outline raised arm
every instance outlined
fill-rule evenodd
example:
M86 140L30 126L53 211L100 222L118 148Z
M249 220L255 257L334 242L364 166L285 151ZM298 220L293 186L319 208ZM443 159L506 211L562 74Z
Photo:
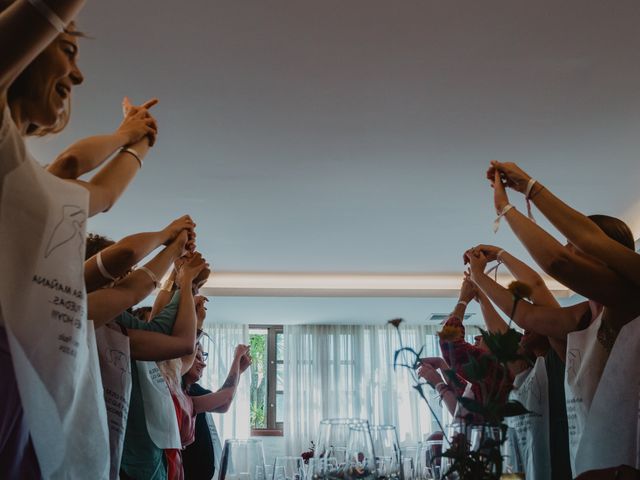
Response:
M636 288L640 288L640 255L606 235L591 219L569 206L554 195L537 181L532 187L529 195L531 200L542 213L568 240L582 251L599 259L611 268L635 284ZM510 162L504 163L492 161L488 176L493 176L497 171L505 178L508 186L521 193L525 193L531 177L515 164Z
M515 300L510 291L496 282L485 273L486 259L482 253L470 251L467 256L469 261L472 281L508 316L513 315L512 320L523 329L532 331L542 335L561 340L565 340L567 334L575 330L579 323L581 310L574 307L565 308L533 305L524 300L520 300L514 308Z
M226 380L223 385L217 392L195 397L191 397L193 401L195 413L209 412L226 413L230 407L235 395L241 374L251 365L251 358L248 345L238 345L236 348L234 358Z
M47 168L49 172L63 179L76 179L98 167L121 148L136 144L147 137L152 147L157 133L157 126L155 120L148 114L148 109L158 102L155 98L143 104L139 109L128 109L121 124L115 132L111 134L94 136L83 139L73 144L60 154ZM139 152L141 159L144 153Z
M447 409L452 416L455 415L457 407L457 397L455 392L437 371L435 367L428 361L431 359L423 359L422 363L417 372L420 377L424 378L435 391L439 394Z
M170 335L139 329L130 329L129 333L132 358L143 360L152 360L157 361L189 356L195 352L197 325L197 318L194 298L191 288L193 280L203 268L207 268L207 264L198 252L190 257L181 270L181 274L178 279L178 283L180 291L180 297L175 321Z
M497 261L505 265L515 279L526 284L532 289L531 298L532 302L538 305L544 305L558 307L560 306L556 299L546 285L541 275L526 264L508 252L495 246L482 244L474 247L473 251L482 251L488 262Z
M85 282L88 293L110 282L114 278L118 278L125 274L130 268L138 263L159 246L169 244L175 240L180 232L187 230L189 240L186 247L186 251L192 251L195 246L193 242L195 235L194 231L195 225L190 216L184 215L171 223L162 230L155 232L147 232L131 235L106 248L99 253L102 264L102 271L98 262L98 254L85 261Z
M88 295L88 317L94 321L97 328L110 321L128 308L138 303L148 296L156 286L157 279L161 278L174 261L184 253L188 237L187 231L183 230L174 241L157 255L141 269L135 270L114 287L95 290Z
M481 289L477 288L477 300L480 305L484 321L488 331L492 333L505 333L509 328L509 326L496 310L490 300Z
M7 89L25 68L52 42L59 33L45 17L32 5L26 1L15 1L8 7L0 12L0 51L0 109L5 109ZM84 0L47 0L47 6L66 25L72 21L84 4Z
M70 179L68 181L79 184L90 191L89 212L90 216L109 210L116 202L142 167L142 160L146 155L151 145L149 137L145 137L128 148L135 153L122 151L118 153L107 163L88 181ZM147 115L144 108L130 106L128 112L132 115Z
M562 245L554 238L526 216L522 214L515 208L511 208L504 215L513 231L537 263L546 273L581 295L609 307L627 306L630 298L635 298L637 292L626 280L602 263L584 255L578 255ZM509 203L505 189L497 170L494 175L494 202L497 211L502 211Z

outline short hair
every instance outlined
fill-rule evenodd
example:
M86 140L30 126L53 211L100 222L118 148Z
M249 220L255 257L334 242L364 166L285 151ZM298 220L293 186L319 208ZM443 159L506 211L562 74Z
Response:
M635 240L630 228L624 221L612 216L595 214L597 215L590 215L588 218L592 220L607 236L635 252Z
M144 306L136 308L132 312L132 314L139 319L143 321L146 321L146 315L151 313L152 307L150 306Z
M98 234L88 233L86 241L86 245L85 260L89 259L95 255L99 252L112 245L116 243L107 237Z

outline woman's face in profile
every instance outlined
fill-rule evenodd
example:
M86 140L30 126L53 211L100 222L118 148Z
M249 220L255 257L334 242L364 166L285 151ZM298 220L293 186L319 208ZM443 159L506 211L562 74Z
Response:
M69 105L73 86L81 84L84 78L76 63L78 54L77 36L73 34L73 28L71 24L69 32L64 32L58 35L53 41L24 71L16 80L10 90L13 90L12 95L19 99L20 114L21 120L41 128L51 127L65 122L69 112Z

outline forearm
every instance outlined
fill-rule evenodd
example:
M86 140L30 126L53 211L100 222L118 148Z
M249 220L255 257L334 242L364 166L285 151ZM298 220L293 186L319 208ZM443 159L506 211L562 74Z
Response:
M229 408L235 396L241 373L238 359L234 359L227 378L223 385L217 392L198 397L192 397L194 401L194 405L196 413L200 413L206 411L210 412L225 413Z
M70 179L76 179L82 175L93 170L99 166L116 152L120 148L126 145L127 141L126 135L116 132L112 134L93 136L83 139L73 144L58 156L47 168L49 172L61 178Z
M478 287L487 298L495 303L499 309L503 311L506 315L510 317L513 310L514 300L510 291L496 282L485 273L474 275L473 279ZM514 321L519 325L517 318L513 318Z
M531 298L534 304L558 307L559 304L546 285L541 275L526 264L506 251L501 251L499 258L511 273L514 275L515 279L528 285L532 289Z
M537 183L532 194L534 203L550 222L574 245L584 252L597 258L614 270L636 284L640 286L640 256L631 249L612 239L593 221L585 215L572 208L557 197L547 189Z
M194 299L191 290L191 280L185 278L180 287L180 298L176 320L173 327L172 336L182 338L191 343L193 349L195 350L196 336L196 324L197 322Z
M532 221L513 207L504 215L511 228L520 241L538 264L548 274L552 274L554 264L566 256L566 252L565 247L553 237Z
M458 401L456 395L453 390L449 386L444 383L442 383L435 386L436 391L440 396L442 401L451 415L455 415L456 410Z
M133 329L127 329L130 343L131 357L136 360L153 361L160 361L183 357L194 350L194 346L187 340L157 332Z
M105 276L98 266L97 255L93 256L85 262L85 283L88 291L92 291L111 281L111 277L118 278L125 274L134 266L146 257L166 240L166 236L159 232L147 232L129 236L106 248L99 254L104 268L109 276Z
M129 153L123 152L115 155L112 160L102 167L98 173L88 182L77 180L68 180L77 183L88 189L90 193L90 216L109 210L116 202L141 168L136 158ZM146 138L132 146L142 160L149 148L148 141Z
M159 291L153 304L150 316L152 318L160 312L171 300L175 291L173 284L175 280L175 270L172 270L166 282Z
M458 318L461 322L464 321L465 312L466 312L467 305L465 300L459 299L458 303L455 306L451 314L451 316Z
M145 232L132 235L125 237L114 245L105 250L105 254L110 250L108 249L118 246L126 251L130 252L133 264L136 264L145 258L154 250L165 243L168 239L167 234L161 230L162 231L150 232Z
M519 326L524 329L533 331L539 334L559 339L564 339L568 333L575 329L572 315L562 308L533 305L521 299L515 307L515 301L511 292L497 283L485 274L474 277L474 282L497 306Z
M537 182L531 193L532 201L544 216L573 244L586 251L583 247L594 248L594 243L601 243L607 235L592 221L585 215L572 208L557 197L546 188ZM601 248L606 248L606 245L602 245Z
M0 106L4 107L6 91L18 76L54 39L59 34L44 17L31 5L25 1L16 1L0 13L0 45L6 46L0 50L0 97L2 101ZM46 5L66 24L73 20L84 4L84 0L48 0Z
M508 324L504 320L496 310L487 296L483 292L479 294L481 300L479 301L483 317L485 324L489 332L494 333L505 333L509 328Z

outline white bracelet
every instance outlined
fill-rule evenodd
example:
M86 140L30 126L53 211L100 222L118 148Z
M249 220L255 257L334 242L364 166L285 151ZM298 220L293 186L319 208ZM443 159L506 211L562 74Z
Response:
M468 304L469 303L463 300L459 300L457 303L457 304L461 304L465 306L465 308Z
M143 266L136 269L144 272L150 277L154 284L154 288L158 286L158 281L156 275L148 268L144 266Z
M531 178L528 183L526 188L525 195L528 216L535 224L536 222L533 216L531 205L531 200L530 195L534 185L537 183L537 180Z
M498 215L494 222L494 233L497 233L499 226L501 217L503 216L509 211L514 208L512 204L506 204L498 214Z
M27 0L27 2L35 8L38 12L42 16L49 22L54 29L61 33L65 31L66 25L58 15L42 0Z
M96 258L98 269L100 273L104 278L112 280L116 280L116 278L110 274L104 265L101 255L102 251L98 252Z
M506 250L502 249L496 254L496 260L500 263L502 263L503 262L501 258L500 258L503 253L505 253L505 251Z
M138 162L141 169L143 165L143 161L140 156L139 153L132 148L128 147L130 148L123 148L119 151L122 153L128 153L132 155Z
M529 199L531 191L537 180L533 178L531 178L528 182L525 192L525 198Z
M434 388L438 394L440 394L442 397L442 393L439 391L442 389L446 391L448 391L450 388L448 384L447 384L443 381L442 381L437 384L436 384Z

